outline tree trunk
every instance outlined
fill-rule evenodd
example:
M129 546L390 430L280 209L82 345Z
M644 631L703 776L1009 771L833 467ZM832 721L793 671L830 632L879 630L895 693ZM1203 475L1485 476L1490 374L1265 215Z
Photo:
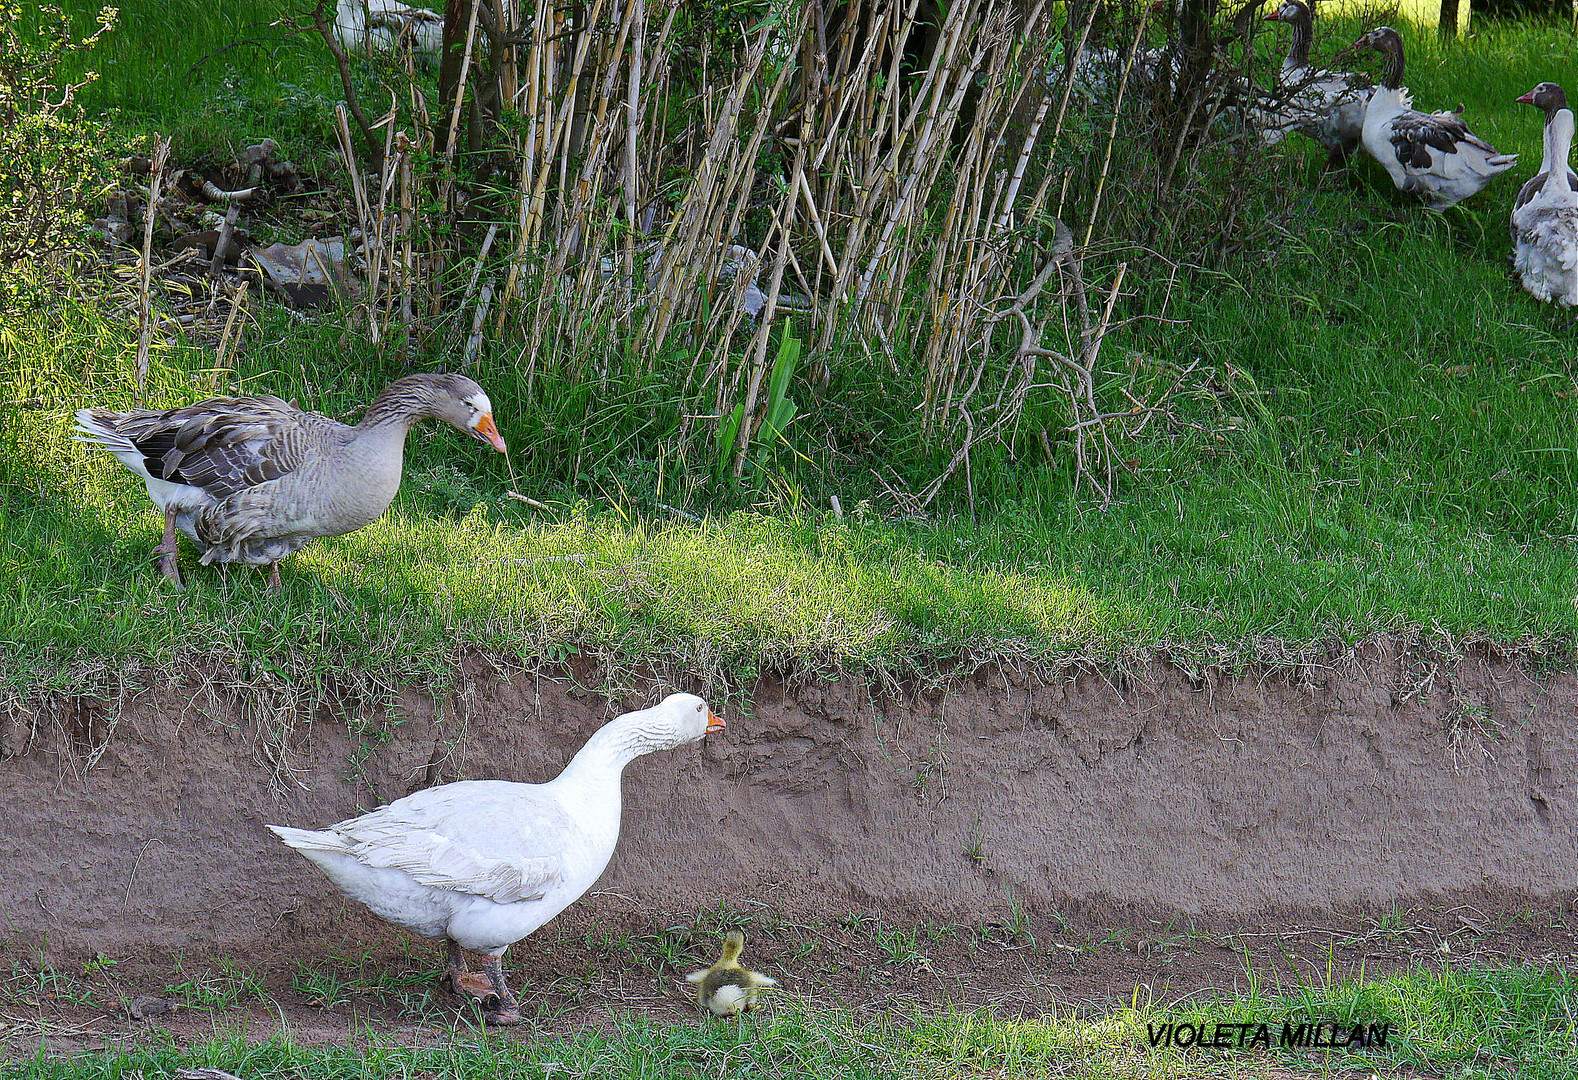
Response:
M435 127L433 142L436 153L442 155L449 150L450 119L453 112L457 92L459 92L466 33L471 4L477 0L444 0L444 25L439 76L439 109L432 115Z

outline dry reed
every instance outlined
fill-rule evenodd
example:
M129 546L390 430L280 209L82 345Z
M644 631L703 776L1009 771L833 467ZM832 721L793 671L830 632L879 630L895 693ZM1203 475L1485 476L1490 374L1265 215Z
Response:
M413 254L412 145L385 117L387 175L400 177L399 213L388 213L391 180L368 193L357 176L350 124L343 110L337 123L364 236L370 325L381 336L397 306L409 330L413 311L443 309L467 360L507 340L528 387L550 367L560 383L607 385L618 373L671 374L689 422L700 421L734 477L746 471L776 403L768 389L790 311L810 357L796 392L820 394L838 381L840 356L876 358L915 399L916 436L947 462L921 491L894 494L923 507L960 473L972 502L971 454L987 439L1013 446L1030 407L1070 451L1077 476L1105 501L1113 493L1124 415L1150 416L1161 406L1099 367L1102 340L1118 323L1134 259L1093 257L1117 152L1134 159L1123 100L1154 101L1157 87L1136 68L1147 33L1146 12L1096 33L1090 8L1069 15L1046 0L959 0L945 9L926 0L880 0L858 5L789 4L731 39L709 39L682 58L679 29L696 11L682 0L591 0L567 7L538 2L487 10L467 4L461 86L505 115L488 154L495 215L480 248L460 230ZM1116 95L1096 93L1073 74L1098 37L1125 55ZM452 201L462 100L455 99L441 122L448 136L435 190ZM442 283L442 267L470 265L465 285ZM1084 217L1079 246L1061 219L1073 210Z

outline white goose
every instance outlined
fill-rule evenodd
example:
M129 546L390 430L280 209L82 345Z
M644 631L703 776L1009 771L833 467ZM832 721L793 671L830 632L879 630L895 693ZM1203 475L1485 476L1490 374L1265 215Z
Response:
M278 561L319 537L348 534L369 525L389 507L401 484L404 442L409 428L422 418L442 419L505 452L486 393L466 375L440 373L407 376L392 383L375 400L354 428L271 396L210 399L177 409L120 412L88 408L76 413L78 440L105 448L145 482L149 496L165 515L164 539L159 547L161 572L179 589L177 529L204 548L201 563L234 562L270 567L269 587L280 588Z
M395 52L407 44L417 57L425 62L436 62L442 48L443 16L429 10L410 6L395 0L338 0L334 30L336 38L348 52L361 52L371 55Z
M1378 50L1385 59L1382 78L1366 107L1361 139L1361 146L1384 167L1399 190L1416 195L1432 209L1445 209L1471 196L1516 164L1516 154L1501 154L1470 131L1456 113L1424 113L1413 109L1409 93L1400 86L1404 67L1403 43L1397 30L1382 25L1363 36L1350 48Z
M481 1003L488 1023L509 1024L520 1021L519 1002L506 986L500 959L510 945L534 932L586 892L606 868L620 835L621 777L627 764L641 755L694 743L727 726L699 696L675 693L653 708L624 714L599 728L556 779L540 785L495 781L464 781L421 790L373 811L317 831L268 825L283 841L317 865L344 894L393 924L449 944L446 977L455 992ZM468 969L465 950L484 955L483 981Z
M1513 211L1511 221L1514 234L1514 264L1525 290L1537 299L1565 306L1578 305L1578 193L1567 163L1574 134L1574 114L1562 106L1552 110L1544 127L1544 183ZM1564 98L1559 87L1544 82L1518 101L1532 104L1541 90L1548 87Z
M1278 83L1287 100L1276 110L1277 124L1271 129L1282 132L1296 130L1314 139L1328 149L1328 165L1340 165L1359 147L1365 111L1373 90L1351 72L1312 68L1308 61L1313 38L1313 21L1310 9L1302 0L1285 0L1277 9L1264 16L1266 20L1289 24L1292 30L1289 51L1280 69Z

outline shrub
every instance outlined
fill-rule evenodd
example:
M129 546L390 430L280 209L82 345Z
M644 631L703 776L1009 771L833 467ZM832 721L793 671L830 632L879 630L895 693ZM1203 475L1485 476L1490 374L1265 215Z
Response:
M73 100L92 75L74 84L61 75L61 60L70 53L89 47L112 26L117 10L107 7L98 14L97 29L86 38L75 37L68 18L57 8L30 8L16 0L0 0L0 268L14 265L62 249L83 224L83 199L103 174L104 161L96 126L82 120Z

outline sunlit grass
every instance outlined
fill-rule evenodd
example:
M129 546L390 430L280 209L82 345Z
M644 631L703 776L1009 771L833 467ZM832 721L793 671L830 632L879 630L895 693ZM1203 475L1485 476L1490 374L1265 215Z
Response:
M1166 645L1241 657L1346 643L1376 632L1436 632L1562 649L1574 639L1578 568L1572 557L1575 443L1563 346L1547 331L1487 317L1469 323L1495 357L1444 338L1429 356L1395 346L1431 332L1429 315L1391 309L1378 287L1352 290L1340 326L1323 317L1326 301L1279 279L1256 294L1231 286L1192 297L1194 338L1255 375L1236 395L1244 424L1224 442L1142 446L1127 496L1107 512L1056 486L995 501L973 520L960 508L921 519L892 517L879 501L848 500L842 519L808 504L676 516L650 487L608 499L600 484L585 492L539 453L508 371L482 372L514 450L507 461L433 423L412 433L405 488L390 514L359 534L314 544L285 563L285 590L276 598L248 568L199 567L186 547L186 594L165 591L148 556L161 525L139 481L108 456L70 440L70 412L84 403L131 404L130 335L82 300L0 327L12 407L0 439L0 585L14 599L0 609L0 637L12 658L36 670L70 657L139 657L161 662L202 650L314 657L309 667L366 664L411 672L449 663L464 647L550 657L575 647L748 674L765 664L930 667L940 654L1055 660ZM350 418L384 378L352 357L316 351L317 331L307 326L294 347L285 337L234 373L213 373L203 352L180 345L156 352L147 400L170 406L228 388L268 389ZM546 513L509 498L512 483L553 504ZM1419 288L1451 311L1452 283ZM1449 266L1450 250L1436 250L1427 266ZM1385 241L1385 228L1341 257Z

